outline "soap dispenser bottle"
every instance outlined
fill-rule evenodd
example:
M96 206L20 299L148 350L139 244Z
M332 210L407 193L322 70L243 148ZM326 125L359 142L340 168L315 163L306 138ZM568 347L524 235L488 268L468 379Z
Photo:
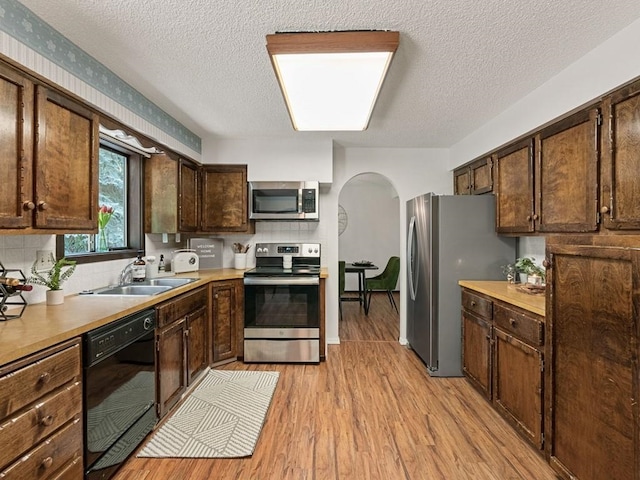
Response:
M161 273L165 272L166 270L165 262L164 259L164 255L161 254L158 266L158 272Z
M137 258L133 263L133 282L141 282L145 281L146 277L146 263L142 257L142 253L139 251Z

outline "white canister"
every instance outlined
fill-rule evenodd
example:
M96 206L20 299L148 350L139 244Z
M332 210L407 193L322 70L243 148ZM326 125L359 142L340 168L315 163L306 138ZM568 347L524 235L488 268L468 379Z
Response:
M247 253L235 253L234 256L234 265L235 269L243 270L246 269L246 265Z

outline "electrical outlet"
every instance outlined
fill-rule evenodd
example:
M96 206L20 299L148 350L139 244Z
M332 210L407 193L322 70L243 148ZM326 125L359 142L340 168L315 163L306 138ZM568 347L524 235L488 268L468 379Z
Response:
M46 271L50 270L53 266L53 252L49 250L38 250L36 256L37 263L36 270L39 271Z

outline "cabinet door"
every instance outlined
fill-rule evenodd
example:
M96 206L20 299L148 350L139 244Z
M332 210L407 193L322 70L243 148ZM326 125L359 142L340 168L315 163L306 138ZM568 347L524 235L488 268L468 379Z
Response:
M536 229L541 232L595 232L598 227L598 203L599 133L600 114L598 109L592 109L574 115L543 130L536 137L537 164L536 169L536 187L538 194L536 210L538 216Z
M184 232L194 232L198 230L199 222L199 189L198 185L199 174L197 165L184 159L180 159L179 164L179 192L178 211L179 231Z
M470 166L466 165L455 170L453 174L454 180L454 194L459 195L467 195L471 194L471 176L469 168Z
M235 282L216 282L211 284L212 300L212 356L213 362L216 362L237 357L236 346L236 316L237 312L236 305L236 286Z
M463 328L463 371L465 375L478 390L487 398L491 400L491 323L472 314L463 310L462 316Z
M207 367L209 363L209 315L208 308L205 306L192 313L187 316L187 334L188 338L187 347L187 379L188 385L192 383L193 379Z
M638 330L640 255L637 249L607 247L560 245L551 243L546 246L550 264L548 284L547 326L548 334L545 356L550 371L545 389L547 452L552 467L564 477L583 480L612 479L640 479L640 462L638 388Z
M0 228L23 228L31 226L33 219L33 211L34 207L32 187L32 158L33 148L32 137L33 115L33 97L34 93L32 83L21 75L8 67L0 65L0 136L2 140L0 144L0 179Z
M182 319L160 330L157 336L157 368L158 415L162 417L179 401L187 386L185 349L186 321Z
M37 114L35 171L36 209L36 226L40 228L70 230L97 231L99 120L97 115L88 109L42 86L38 86L36 104Z
M605 133L603 137L601 172L601 204L602 222L605 228L613 230L640 230L640 81L618 91L604 101Z
M144 161L145 179L144 185L145 193L145 233L178 233L178 171L177 162L164 153L153 155Z
M501 233L526 233L534 231L534 221L536 217L534 209L534 171L533 142L530 138L504 149L496 154L496 232Z
M493 191L493 159L490 157L486 157L478 160L472 163L469 168L471 180L471 194L475 195L480 194L489 193Z
M201 222L203 231L222 232L250 232L250 224L248 220L248 203L247 170L246 165L207 165L202 168L202 199Z
M496 409L506 418L534 445L538 448L542 448L543 413L542 408L543 390L542 386L543 378L543 353L497 328L494 328L494 342L493 399Z

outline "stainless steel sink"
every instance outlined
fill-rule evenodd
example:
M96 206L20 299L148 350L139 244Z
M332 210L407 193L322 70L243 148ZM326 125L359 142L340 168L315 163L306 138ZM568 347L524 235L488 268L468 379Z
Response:
M135 284L129 284L121 286L116 286L99 289L93 291L94 294L103 296L107 295L114 296L146 296L155 295L169 290L175 287L170 286Z
M100 296L152 296L195 281L197 279L191 278L154 278L137 283L130 283L123 285L105 287L82 293L85 294Z

